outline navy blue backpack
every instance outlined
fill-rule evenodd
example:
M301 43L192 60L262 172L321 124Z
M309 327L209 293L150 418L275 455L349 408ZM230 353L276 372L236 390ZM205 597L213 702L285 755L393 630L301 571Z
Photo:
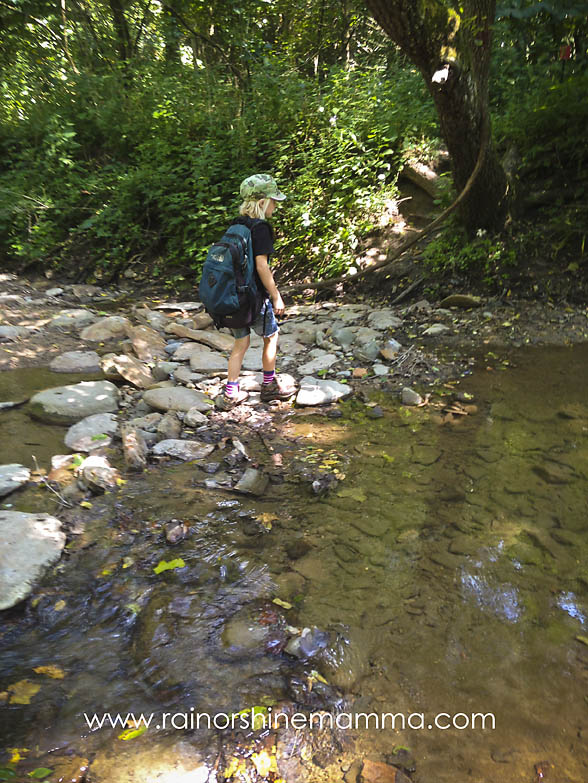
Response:
M250 228L242 224L232 224L218 242L210 247L203 266L199 289L200 299L218 327L240 328L251 325L261 310L266 295L257 283Z

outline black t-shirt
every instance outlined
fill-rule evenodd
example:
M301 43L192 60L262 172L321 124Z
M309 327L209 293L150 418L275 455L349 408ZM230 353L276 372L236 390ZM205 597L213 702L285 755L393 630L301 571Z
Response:
M247 216L242 216L232 221L231 225L236 224L241 224L250 228L251 232L253 255L254 260L258 255L266 255L269 261L274 251L274 239L273 230L270 224L263 220L255 220ZM255 272L258 288L263 291L269 296L259 277L256 268Z
M243 216L234 220L231 224L242 224L247 226L251 231L254 260L257 255L266 255L269 260L274 251L274 237L272 228L269 223L263 220L259 220L255 221L247 216Z

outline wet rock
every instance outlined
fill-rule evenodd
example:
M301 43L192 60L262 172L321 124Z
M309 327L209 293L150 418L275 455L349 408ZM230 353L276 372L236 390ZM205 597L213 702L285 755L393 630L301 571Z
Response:
M115 739L112 744L107 744L97 752L91 764L90 770L92 783L122 783L155 782L159 783L189 781L196 783L212 782L217 776L207 765L200 754L190 742L178 742L171 744L153 743L152 739L146 740L142 737L129 742L122 742Z
M260 496L264 494L267 488L270 479L260 471L253 468L248 468L234 488L237 491L247 494L251 494L256 496Z
M415 391L409 387L403 387L401 394L401 400L403 405L410 406L419 406L423 401L423 397Z
M545 483L556 485L564 485L570 483L573 477L573 470L566 466L553 463L534 466L532 468L533 472L541 478Z
M389 310L378 310L371 313L368 318L368 326L373 329L380 331L384 331L390 328L396 328L402 325L402 319L395 315L393 311Z
M409 778L401 771L395 767L380 762L376 762L366 759L363 764L359 779L361 783L410 783Z
M55 781L55 783L84 783L86 780L86 773L89 767L89 759L78 756L72 756L62 757L52 754L48 762L49 766L53 771L49 779L51 781Z
M292 560L296 560L306 555L311 549L311 544L307 541L303 539L297 539L286 546L286 550L288 557Z
M29 481L30 477L30 470L24 466L17 464L0 465L0 497L4 497Z
M116 386L108 381L86 381L76 384L51 388L35 394L31 399L29 405L29 412L32 417L52 423L71 424L93 414L102 413L109 413L117 410L119 394Z
M88 310L82 309L70 309L60 311L59 315L52 318L48 325L49 328L56 328L73 330L81 329L84 327L90 328L89 325L96 321L96 315Z
M376 405L372 407L368 407L366 414L369 418L378 419L376 418L381 418L384 416L384 412L381 407Z
M194 460L203 459L208 456L215 450L215 446L206 444L196 441L173 439L159 441L153 448L153 454L160 456L163 455L185 460Z
M165 349L166 343L159 333L147 326L135 326L127 328L126 333L132 344L134 352L140 360L152 362L158 359L164 359L167 355Z
M140 471L144 470L147 464L148 445L145 438L153 433L147 433L143 434L138 428L134 427L130 424L126 424L121 427L121 432L123 451L125 464L129 470Z
M128 426L139 428L151 432L155 432L159 423L162 418L162 414L154 412L142 417L134 418L128 421Z
M338 361L337 357L333 354L328 354L328 353L311 360L311 361L299 366L298 371L304 375L309 375L329 368Z
M457 555L472 556L476 554L480 548L478 540L473 535L458 535L452 539L447 550L452 554Z
M301 659L307 659L315 656L328 646L329 642L329 634L315 627L309 628L307 627L302 630L301 635L292 637L285 646L284 651L294 657Z
M173 410L188 412L191 408L195 408L201 412L206 412L210 410L212 403L211 399L201 392L181 387L170 387L166 388L151 389L145 392L142 399L153 408L164 411Z
M440 459L442 455L442 451L434 447L423 445L413 445L411 448L412 461L416 463L428 466L432 465Z
M80 468L78 479L78 485L91 491L98 494L116 487L120 478L119 472L109 464L105 457L97 455L91 455L85 459Z
M92 351L68 351L54 358L50 363L49 368L54 372L82 372L95 373L101 371L100 358L96 352Z
M40 578L48 567L58 560L65 545L66 538L61 529L61 522L57 518L44 514L34 514L6 511L0 511L0 609L10 608L27 597L32 592L34 585Z
M110 362L110 366L116 370L120 376L135 386L142 389L147 389L154 385L156 381L148 367L143 364L139 359L129 355L119 355L111 358Z
M198 410L198 408L194 407L188 410L185 415L184 420L184 425L188 427L198 427L208 423L208 419L206 415Z
M151 371L154 379L157 381L165 380L171 376L180 365L176 362L162 361L155 365Z
M0 325L0 341L10 341L29 337L31 333L27 328L18 326L6 325Z
M380 348L380 355L386 360L390 361L397 357L399 353L403 350L403 346L396 340L391 338L386 341L383 347Z
M157 426L157 432L161 439L176 439L180 436L182 425L175 411L168 411L161 419Z
M365 360L372 361L378 358L380 354L380 343L374 340L364 344L355 352L358 357Z
M184 522L180 522L177 520L172 520L165 525L165 535L167 542L173 545L185 539L189 532L189 526Z
M481 298L477 296L461 294L453 294L448 296L440 302L440 307L457 307L466 309L480 306L482 302Z
M81 420L69 428L64 439L65 444L73 451L89 452L102 447L111 445L112 437L116 432L118 427L118 421L115 415L108 413L102 413L89 416Z
M276 623L262 624L265 620L260 606L255 605L252 607L246 606L230 618L225 624L221 635L222 657L227 657L232 659L247 656L267 654L268 648L276 638L276 629L271 626L277 624L279 614L275 614ZM279 634L278 640L283 643L285 639L284 634ZM269 621L274 617L268 617Z
M81 339L90 341L101 342L126 336L126 331L130 324L129 320L122 316L109 316L100 319L90 326L83 329L80 335Z
M423 336L438 336L446 333L450 331L449 327L443 324L434 324L423 331Z
M332 380L323 379L319 380L311 376L304 376L300 383L300 388L296 398L296 404L302 406L317 406L331 403L348 396L352 393L352 389L348 386Z

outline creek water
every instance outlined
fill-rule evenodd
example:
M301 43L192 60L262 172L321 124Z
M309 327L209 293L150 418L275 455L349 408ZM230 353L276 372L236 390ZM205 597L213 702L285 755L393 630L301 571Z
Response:
M542 779L580 783L588 778L588 559L588 396L588 344L566 348L534 348L510 352L508 370L479 368L458 387L474 394L478 412L443 423L426 408L403 409L391 395L373 393L384 417L371 419L364 404L352 400L342 405L343 416L336 420L296 411L282 425L301 469L272 484L262 498L246 498L202 485L205 474L193 464L159 464L125 484L118 493L96 497L90 510L77 511L79 525L61 559L26 605L5 613L0 632L0 692L13 682L32 679L42 685L29 704L10 703L0 708L1 746L35 748L40 752L68 748L82 756L123 754L133 742L135 778L149 783L155 748L160 759L178 742L178 732L147 732L130 744L115 740L119 731L89 731L83 713L149 713L167 709L224 712L296 699L313 669L329 684L314 686L312 707L353 712L404 714L414 727L372 727L352 734L359 750L388 759L398 747L409 748L417 764L412 780L422 783L501 780L507 783ZM289 624L329 631L329 646L305 663L275 651L284 629L267 608L273 596L293 605L283 613ZM15 509L60 511L45 490L24 490L3 499ZM3 411L1 462L15 462L18 427L18 412ZM345 478L317 495L299 478L304 468L337 472ZM172 548L165 540L163 524L173 519L188 521L192 535ZM64 430L37 425L36 440L60 452L56 437ZM214 745L209 731L190 733L189 740L206 754ZM67 675L60 680L31 673L34 667L56 665ZM154 565L181 557L186 567L155 574ZM91 780L128 780L112 771ZM457 728L436 728L435 715L445 727L458 712ZM473 713L494 714L483 729ZM326 780L318 766L303 779Z

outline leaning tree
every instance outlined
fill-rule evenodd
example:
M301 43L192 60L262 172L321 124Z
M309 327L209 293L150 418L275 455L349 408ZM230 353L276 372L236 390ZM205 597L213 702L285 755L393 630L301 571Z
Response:
M378 23L422 74L436 106L442 134L450 154L455 185L458 190L462 189L473 171L482 147L484 156L479 174L461 205L460 212L463 223L470 232L480 229L501 229L507 210L508 188L505 174L491 140L488 103L488 83L492 33L497 0L462 0L456 3L444 0L365 0L366 5Z

